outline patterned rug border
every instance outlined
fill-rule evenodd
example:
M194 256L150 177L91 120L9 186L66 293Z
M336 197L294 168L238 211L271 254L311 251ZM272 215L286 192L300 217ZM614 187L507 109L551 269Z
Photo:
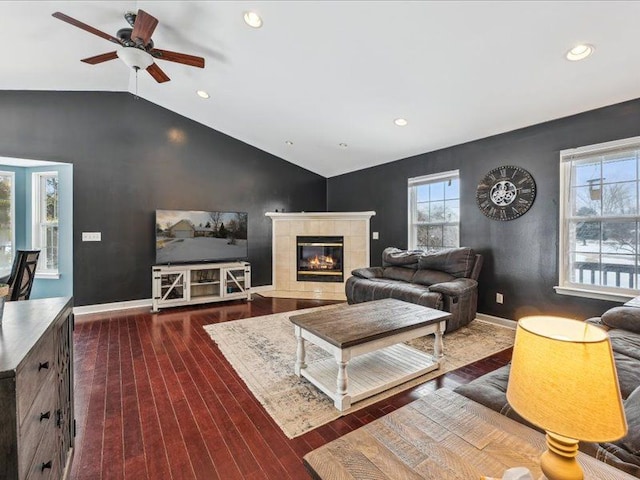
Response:
M513 328L477 319L468 326L445 336L445 364L439 369L357 403L347 410L341 412L334 408L331 400L304 378L297 377L292 370L295 360L295 338L293 334L293 326L288 320L290 316L315 311L335 308L343 304L330 305L242 319L203 326L229 363L266 411L289 439L294 438L343 416L354 412L403 391L512 346L515 333ZM473 330L480 326L503 333L499 335L484 335L493 339L492 348L483 349L487 342L483 342L482 352L465 359L450 358L451 344L459 336L468 342ZM321 358L329 354L307 342L307 361L313 361L314 357ZM415 348L430 351L433 335L409 342ZM291 398L300 412L291 419ZM280 328L265 328L265 324L274 327ZM269 356L266 361L260 355ZM269 388L265 387L265 382L269 382ZM272 355L277 362L272 362Z

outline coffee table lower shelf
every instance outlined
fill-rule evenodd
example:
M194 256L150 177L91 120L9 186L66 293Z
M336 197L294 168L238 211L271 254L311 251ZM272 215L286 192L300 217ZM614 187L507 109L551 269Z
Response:
M347 409L351 404L372 396L430 372L440 367L440 361L431 355L403 344L398 344L360 355L351 359L348 365L348 379L349 389L347 397L337 394L338 366L335 359L331 357L309 364L300 370L300 374L306 378L313 384L338 404L342 402Z

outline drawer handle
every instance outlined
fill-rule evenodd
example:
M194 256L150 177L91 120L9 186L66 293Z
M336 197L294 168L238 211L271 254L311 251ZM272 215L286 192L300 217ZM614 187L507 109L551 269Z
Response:
M41 422L45 419L49 419L50 417L50 411L46 411L48 412L42 413L40 415L40 422Z
M49 461L45 463L42 463L41 467L41 471L44 472L44 470L53 468L52 467L52 461Z
M46 362L40 363L39 364L38 371L42 370L43 369L48 369L49 367L49 363L47 360Z

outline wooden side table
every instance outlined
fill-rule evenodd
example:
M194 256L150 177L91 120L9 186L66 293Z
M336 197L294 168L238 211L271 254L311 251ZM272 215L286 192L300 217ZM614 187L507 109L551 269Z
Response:
M440 389L333 441L305 455L304 462L314 479L339 480L367 478L386 479L461 479L478 480L483 476L500 478L507 468L522 466L528 468L536 479L544 480L539 465L539 457L546 450L545 435L446 389ZM580 452L577 458L584 471L585 480L638 480L632 476Z

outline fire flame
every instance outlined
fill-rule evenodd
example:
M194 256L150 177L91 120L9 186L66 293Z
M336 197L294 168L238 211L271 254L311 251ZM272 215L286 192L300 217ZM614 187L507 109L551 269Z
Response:
M309 265L314 268L318 269L323 268L331 268L335 262L331 256L320 256L316 255L313 259L309 260Z

